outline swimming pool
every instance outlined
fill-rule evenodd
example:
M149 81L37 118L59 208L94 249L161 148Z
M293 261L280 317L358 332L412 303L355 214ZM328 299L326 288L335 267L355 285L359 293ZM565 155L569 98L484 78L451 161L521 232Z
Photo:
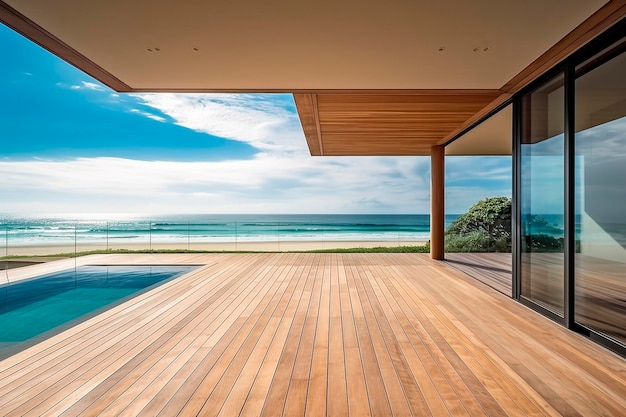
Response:
M189 272L198 267L197 265L136 266L125 266L84 266L13 283L0 284L0 360L43 340L99 313L167 281Z

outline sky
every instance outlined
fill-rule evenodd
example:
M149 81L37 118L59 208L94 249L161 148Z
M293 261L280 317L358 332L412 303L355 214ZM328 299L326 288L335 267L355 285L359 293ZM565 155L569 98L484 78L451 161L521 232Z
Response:
M349 214L427 214L429 210L430 163L427 157L310 157L292 96L288 94L139 94L117 93L4 26L0 24L0 164L0 213L15 215L69 213L137 213L142 214L229 213L304 214L308 213ZM478 200L490 196L511 194L511 158L485 157L446 159L446 210L450 213L462 213Z

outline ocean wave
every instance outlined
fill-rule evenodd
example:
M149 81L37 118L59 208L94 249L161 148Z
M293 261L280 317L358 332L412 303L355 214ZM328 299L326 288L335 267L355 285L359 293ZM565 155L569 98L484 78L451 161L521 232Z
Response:
M234 224L236 222L230 223L188 223L182 222L180 223L154 223L153 226L161 227L174 226L182 226L201 227L210 226L208 227L219 226L230 226Z

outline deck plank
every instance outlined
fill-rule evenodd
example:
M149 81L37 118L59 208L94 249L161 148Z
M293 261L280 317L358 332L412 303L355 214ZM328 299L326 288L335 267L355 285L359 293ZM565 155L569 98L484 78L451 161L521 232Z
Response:
M326 394L327 402L327 415L330 417L343 417L349 415L347 396L346 365L343 346L344 342L342 323L342 314L341 295L339 271L343 269L339 264L338 260L339 256L336 253L331 259L331 269L329 272L330 297L329 302L328 345L327 390Z
M197 264L205 266L153 289L0 362L0 415L143 415L272 416L463 415L469 416L526 415L536 416L581 415L621 415L626 408L626 360L569 331L477 281L447 262L437 262L422 254L159 254L97 255L77 259L75 264ZM26 267L14 276L19 279L68 268L74 261L65 260Z
M361 357L371 414L377 416L391 415L391 408L390 401L385 386L381 367L379 363L366 319L366 315L364 307L358 294L358 281L360 278L355 262L351 262L348 278L348 282L351 304L355 311L354 318L359 352Z
M318 321L322 282L323 270L323 266L318 264L315 273L310 300L306 314L299 345L294 364L286 397L283 415L288 416L304 416L306 403L314 350L315 334ZM269 407L264 412L273 413Z
M308 417L319 417L327 415L327 393L328 371L329 341L330 299L331 277L332 262L324 263L324 267L318 269L318 276L321 280L320 296L313 349L313 353L311 361L311 367L306 399L305 415Z
M178 364L174 366L168 366L155 378L145 377L149 380L153 380L147 388L141 385L136 388L135 399L127 395L128 391L118 398L104 410L106 414L116 415L123 410L129 414L139 414L158 394L167 398L163 389L166 383L172 379L176 373L190 357L192 352L196 351L206 344L209 336L214 333L217 323L225 321L233 322L235 317L243 315L243 306L252 302L257 295L254 290L262 291L259 287L261 280L256 280L256 286L243 280L239 296L232 295L225 300L224 306L217 306L213 309L207 309L207 314L199 314L195 320L188 325L189 333L185 334L185 342L190 347L182 351L183 355L176 358ZM221 320L217 314L225 314L233 303L238 304L241 314L231 314L225 319ZM275 271L264 268L258 273L262 277L269 277ZM164 356L158 363L166 361ZM154 368L150 371L154 373L158 370Z
M360 312L359 305L352 305L348 283L347 257L341 257L338 275L341 307L343 346L345 362L346 382L346 389L349 415L356 416L370 416L371 412L365 378L365 372L363 362L363 356L361 355L356 332L356 317L358 312Z
M182 368L168 383L166 387L158 396L154 397L142 411L142 415L154 416L158 414L163 415L177 415L183 407L202 406L203 397L197 391L210 388L216 374L209 375L216 367L225 371L227 362L231 355L243 342L254 325L256 316L254 313L256 309L264 300L263 296L269 292L275 283L274 280L266 280L260 279L263 275L249 274L257 277L253 281L263 285L262 289L253 297L253 302L249 303L244 300L234 302L237 306L234 312L230 312L227 319L223 321L215 332L208 333L202 347L211 349L199 361L195 360L191 361L189 365ZM207 378L211 378L203 388L202 384Z
M67 415L74 415L97 400L97 404L93 406L94 410L107 405L123 392L127 397L140 388L134 382L138 380L145 381L144 377L138 377L153 365L158 366L162 365L163 359L156 360L161 355L165 354L173 343L177 343L181 339L172 338L171 334L180 334L182 339L188 340L186 333L190 327L204 318L198 316L202 313L212 311L209 307L226 295L237 289L237 285L234 285L237 279L237 275L220 275L225 281L216 287L220 290L207 293L200 291L195 291L193 295L186 296L189 304L183 305L181 310L177 309L175 317L172 321L177 325L165 332L155 330L154 337L148 347L142 350L140 354L134 355L127 363L120 364L116 372L112 374L94 388L89 390L89 384L84 384L81 389L90 391L68 411ZM158 320L154 320L149 324L154 325L166 318L158 314ZM197 289L201 289L203 282L193 286ZM155 359L151 361L144 361L147 356Z
M285 291L291 285L289 280L267 280L273 284L261 303L251 312L243 315L247 320L240 330L241 337L229 346L220 359L206 376L190 400L180 412L183 415L217 415L228 395L233 385L253 351L261 336L272 323L278 324L272 318L273 313Z
M445 253L445 259L447 264L454 267L459 270L488 285L506 295L512 296L512 257L511 253Z
M293 322L298 307L303 300L302 296L313 265L314 258L310 257L297 266L297 271L298 281L296 289L289 299L285 299L285 309L276 336L270 345L255 380L241 409L240 416L258 416L262 412L274 377L284 350ZM229 415L224 413L225 417Z
M450 388L447 381L442 381L442 375L438 367L432 365L432 358L423 348L422 342L413 330L411 323L388 287L390 282L388 271L381 268L376 268L375 272L380 278L380 282L372 281L371 285L377 295L381 307L387 316L391 318L390 323L391 329L398 339L400 347L415 378L416 385L423 396L428 408L433 415L442 415L451 414L457 416L468 415L461 402ZM428 361L431 365L427 369L425 365ZM440 384L436 385L437 380Z
M260 415L282 415L291 385L297 357L300 351L300 345L303 338L307 312L310 306L313 296L313 289L319 261L319 256L313 256L313 267L308 270L304 290L295 310L292 323L284 348L282 352L265 401Z
M103 368L101 364L111 361L117 361L125 356L132 358L147 347L151 343L152 329L148 324L156 325L167 322L169 326L174 325L175 321L171 320L175 315L182 311L182 307L174 299L171 303L176 304L176 308L169 308L170 304L155 304L158 308L133 325L128 329L102 343L97 344L94 349L85 349L70 351L71 355L65 357L60 361L56 361L38 367L36 377L27 374L13 383L17 384L27 379L26 383L22 384L19 389L13 389L11 394L23 394L27 392L30 397L29 404L35 405L39 399L48 395L54 394L53 398L64 393L59 390L66 387L59 384L47 384L48 379L55 378L71 381L69 386L79 384L84 388L87 385L81 384L85 379L97 378ZM28 404L24 404L14 411L17 416L23 413ZM116 344L126 349L109 349ZM168 330L159 327L160 332ZM73 365L80 364L80 367L67 365ZM110 368L106 368L103 372L107 372Z

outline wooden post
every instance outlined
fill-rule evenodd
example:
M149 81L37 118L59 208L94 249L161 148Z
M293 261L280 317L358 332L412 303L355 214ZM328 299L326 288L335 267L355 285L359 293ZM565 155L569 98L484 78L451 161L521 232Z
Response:
M430 246L431 259L444 260L444 240L445 218L444 196L445 178L445 147L442 145L431 146L431 199L430 222L430 233L431 235Z

